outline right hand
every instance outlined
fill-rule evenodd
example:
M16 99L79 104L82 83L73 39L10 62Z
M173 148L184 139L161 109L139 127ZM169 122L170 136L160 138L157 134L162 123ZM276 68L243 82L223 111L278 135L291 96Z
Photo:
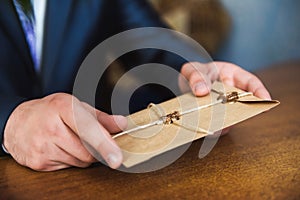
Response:
M111 137L109 133L116 133L127 126L126 117L109 115L96 109L96 116L94 108L83 102L81 102L73 96L65 93L56 93L40 99L28 101L21 104L13 111L7 122L4 132L4 146L15 160L20 164L39 171L50 171L65 168L72 166L83 167L87 167L92 163L97 161L85 147L82 142L84 140L98 152L111 168L118 168L122 162L122 154L120 149ZM74 113L76 116L76 124L74 120Z

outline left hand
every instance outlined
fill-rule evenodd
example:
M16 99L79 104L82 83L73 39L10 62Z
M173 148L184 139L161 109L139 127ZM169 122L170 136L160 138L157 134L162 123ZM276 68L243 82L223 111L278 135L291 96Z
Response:
M195 96L205 96L210 92L213 81L218 80L222 82L227 85L236 87L246 91L251 92L256 96L262 99L266 99L270 100L271 96L263 84L255 75L250 73L246 71L240 67L234 64L225 62L216 62L203 64L196 62L188 63L183 66L180 73L184 76L179 76L179 86L182 92L187 92L185 91L191 90ZM222 135L228 133L231 127L229 127L222 130ZM188 85L186 84L186 80L188 81Z
M181 73L189 83L189 85L185 84L185 80L181 77L179 77L179 87L183 92L191 89L195 96L205 96L210 92L212 83L213 81L218 80L222 82L227 85L236 87L246 91L251 92L256 96L263 99L271 99L269 92L267 90L263 84L255 75L251 73L246 71L240 67L234 64L225 62L220 62L206 63L204 64L196 62L192 62L184 65L181 70Z

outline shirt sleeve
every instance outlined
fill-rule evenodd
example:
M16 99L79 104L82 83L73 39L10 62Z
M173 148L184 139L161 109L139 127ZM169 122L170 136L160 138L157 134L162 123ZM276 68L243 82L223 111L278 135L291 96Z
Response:
M3 149L4 153L9 154L8 150L5 148L4 144L2 144L2 151Z

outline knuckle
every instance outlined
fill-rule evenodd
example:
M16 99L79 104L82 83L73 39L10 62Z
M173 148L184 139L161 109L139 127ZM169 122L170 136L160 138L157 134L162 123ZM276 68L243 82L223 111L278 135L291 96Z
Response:
M45 140L40 140L40 137L37 136L37 137L33 139L33 141L31 145L31 150L34 151L30 153L34 153L34 155L43 151L44 142L43 141Z
M60 126L59 123L54 123L50 121L49 122L45 122L45 124L43 130L44 135L47 134L49 136L54 137L58 136L60 137L62 136L62 132L64 131L62 131Z
M76 166L81 168L85 168L89 167L92 163L90 162L77 162Z
M81 168L85 168L89 167L92 163L84 163L79 167Z
M194 62L188 62L184 64L183 65L181 69L181 73L186 74L184 73L190 71L190 69L194 69L196 67L193 67L197 64Z
M44 156L48 154L49 150L49 146L47 142L42 142L44 141L40 140L35 142L32 144L32 153L33 157L37 158L37 160L41 160Z
M70 109L72 105L72 95L71 95L64 93L55 93L57 94L50 95L48 104L49 102L50 107L53 107L61 110Z
M87 164L90 164L94 162L95 160L93 156L91 154L87 153L87 155L83 156L83 160L82 161Z
M188 66L189 68L190 64L191 63L187 63L183 64L183 65L181 69L181 71L185 71Z
M35 156L31 159L28 161L27 162L27 166L32 169L36 171L45 171L47 168L47 162L42 156L38 155L36 156Z

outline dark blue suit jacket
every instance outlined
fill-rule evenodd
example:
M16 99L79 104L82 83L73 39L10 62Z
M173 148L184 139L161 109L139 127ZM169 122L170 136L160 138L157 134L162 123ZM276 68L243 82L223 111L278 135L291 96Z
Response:
M34 69L33 64L20 22L11 0L3 0L0 4L0 120L1 144L2 142L2 136L7 119L15 107L22 102L28 100L41 97L56 92L71 92L74 80L77 70L88 53L98 44L107 38L122 31L139 27L165 27L165 25L151 7L145 0L62 0L49 0L46 9L43 54L40 75ZM160 62L173 67L178 70L185 60L171 54L148 49L143 51L136 55L128 55L121 59L124 64L128 67L150 62ZM142 108L151 101L158 101L171 97L169 92L161 92L162 88L151 88L147 88L138 95L132 104L132 112ZM107 112L111 112L108 105L110 95L108 86L104 86L107 79L103 78L104 84L102 91L98 92L99 99L99 103L98 107ZM153 94L148 92L152 89Z

